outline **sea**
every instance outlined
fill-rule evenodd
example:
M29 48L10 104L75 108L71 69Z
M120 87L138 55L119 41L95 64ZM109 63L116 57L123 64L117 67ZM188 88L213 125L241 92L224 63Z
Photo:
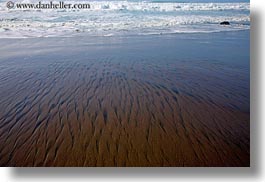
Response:
M183 33L207 33L227 31L233 31L246 30L250 29L250 2L247 0L158 0L147 0L143 1L135 0L112 0L108 1L104 0L90 1L79 0L77 1L64 1L65 3L78 4L89 4L91 8L87 9L32 9L26 8L22 9L14 8L9 9L6 7L7 1L0 0L0 38L18 38L41 37L56 37L89 36L118 36L141 35L157 35ZM14 4L20 3L33 3L37 4L40 1L28 0L19 1L13 0ZM227 21L231 24L229 26L219 25L222 21ZM48 3L51 1L41 1L41 3ZM59 3L59 1L52 1L55 3Z

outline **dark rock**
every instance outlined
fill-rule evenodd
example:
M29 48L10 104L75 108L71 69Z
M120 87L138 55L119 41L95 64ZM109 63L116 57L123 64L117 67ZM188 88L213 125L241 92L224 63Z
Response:
M227 21L224 21L219 24L221 25L229 25L231 24Z

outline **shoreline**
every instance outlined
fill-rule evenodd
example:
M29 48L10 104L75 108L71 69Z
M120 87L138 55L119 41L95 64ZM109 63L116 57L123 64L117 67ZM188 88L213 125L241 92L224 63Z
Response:
M80 35L59 36L55 36L37 37L0 37L0 40L5 40L12 39L16 40L31 39L56 39L75 38L79 39L81 38L85 38L89 37L94 39L99 38L124 38L143 37L151 37L156 38L154 37L169 36L188 35L212 34L216 34L241 32L250 32L250 28L245 28L247 29L229 30L224 30L209 32L185 32L167 33L159 33L141 34L137 34L119 35L92 35L84 33L81 35L83 33L80 33Z

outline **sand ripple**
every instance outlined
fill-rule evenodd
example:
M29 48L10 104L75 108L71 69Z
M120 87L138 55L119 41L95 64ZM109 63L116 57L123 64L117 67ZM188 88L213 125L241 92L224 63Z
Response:
M201 61L200 69L195 66L191 69L185 61L180 64L170 63L161 65L140 60L125 62L110 57L99 60L66 61L54 61L39 63L33 67L31 61L25 61L19 66L14 66L13 62L2 62L0 74L0 166L7 166L249 166L249 110L243 106L250 102L244 92L236 94L234 87L238 88L240 84L225 86L227 81L219 78L217 74L208 79L208 75L219 70L220 74L224 71L216 68ZM234 74L229 83L240 83L240 75L231 70Z

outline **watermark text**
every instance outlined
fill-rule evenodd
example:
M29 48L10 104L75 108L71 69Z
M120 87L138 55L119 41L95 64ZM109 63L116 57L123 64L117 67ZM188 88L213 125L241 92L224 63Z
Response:
M6 4L6 7L9 9L90 9L90 4L86 3L75 3L77 4L66 3L62 1L58 2L51 1L49 2L40 2L42 1L35 3L21 3L10 1L9 0Z

